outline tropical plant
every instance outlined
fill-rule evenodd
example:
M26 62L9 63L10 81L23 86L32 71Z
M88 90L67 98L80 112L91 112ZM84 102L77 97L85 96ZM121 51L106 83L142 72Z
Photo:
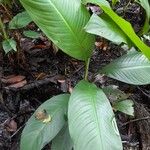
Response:
M0 37L1 35L3 39L2 44L3 49L5 52L6 53L10 52L12 50L17 51L16 44L15 40L8 37L7 32L5 29L5 27L4 22L3 24L1 17L0 19L0 30L1 32Z
M85 7L80 0L40 0L36 1L32 0L19 0L33 20L39 27L62 51L75 58L85 62L85 78L77 84L71 94L62 94L51 98L40 106L31 117L23 131L21 139L21 144L20 146L21 150L40 150L47 144L52 141L52 150L78 150L92 150L90 149L99 150L104 150L108 149L115 150L122 150L122 144L119 132L116 123L115 116L113 110L123 112L129 115L133 115L133 103L125 93L116 88L112 87L99 88L93 83L88 82L88 71L94 38L90 33L97 34L107 39L116 43L125 43L131 46L136 46L143 52L130 52L102 68L99 73L107 75L107 76L129 84L142 85L150 83L150 63L148 58L150 58L150 48L143 43L135 33L131 25L126 21L117 15L111 8L109 4L106 0L84 0L84 4L88 2L98 4L104 11L104 15L100 18L94 15L90 19L90 15Z
M2 43L3 50L4 50L6 54L13 50L13 51L17 51L17 44L16 40L12 37L9 36L9 32L13 30L13 31L16 30L26 27L31 21L32 23L32 19L31 18L26 11L22 11L24 12L19 13L15 16L9 21L9 25L10 26L6 27L5 22L4 24L1 18L0 19L0 25L1 35L3 40ZM24 31L23 33L26 37L33 38L37 38L41 35L40 34L34 31L26 30L28 31Z
M149 25L150 19L150 5L148 0L136 0L136 2L140 4L144 9L146 13L146 15L144 25L142 29L142 31L140 31L141 36L142 35L145 34L149 31L150 27Z

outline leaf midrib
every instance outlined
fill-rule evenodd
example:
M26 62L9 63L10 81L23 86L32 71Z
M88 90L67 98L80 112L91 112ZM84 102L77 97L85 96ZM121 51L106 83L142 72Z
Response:
M67 21L66 22L65 18L57 8L52 1L53 0L49 0L52 6L57 12L58 14L62 19L72 34L73 36L76 40L78 44L81 48L82 49L84 49L84 46L81 45L81 43L76 36L76 35L73 31L71 27Z
M130 67L126 66L115 66L117 65L113 66L113 67L113 70L117 69L118 70L134 70L141 69L150 68L150 64L146 66L140 65L142 66L128 66ZM107 70L111 69L112 67L112 66L110 67L108 67Z
M102 137L100 133L101 133L100 126L100 124L98 120L98 114L97 113L95 100L97 96L97 90L95 88L96 92L96 94L94 91L93 93L95 94L91 94L95 96L90 99L93 101L93 110L95 119L97 123L96 124L98 132L97 132L99 136L100 142L101 140L102 149L104 149L104 147Z
M44 124L40 129L40 130L35 131L35 130L30 132L29 135L32 133L32 134L37 135L38 138L40 134L41 137L41 132L43 131L47 124ZM61 106L57 108L53 114L52 117L53 119L53 115L54 116L61 110L65 109L65 108ZM28 135L27 133L26 136ZM36 137L35 140L36 142Z

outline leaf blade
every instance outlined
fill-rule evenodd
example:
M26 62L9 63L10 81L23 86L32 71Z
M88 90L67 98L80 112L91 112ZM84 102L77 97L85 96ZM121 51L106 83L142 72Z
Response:
M65 125L64 127L53 140L52 143L51 150L72 150L73 146L73 143L70 136L69 131L68 125Z
M56 96L47 101L41 105L33 115L32 115L23 131L21 139L21 144L20 146L21 150L40 150L49 142L56 136L63 126L64 126L65 122L64 116L67 111L67 107L69 96L68 94L61 94L63 95ZM47 111L51 118L50 122L45 123L41 121L36 119L35 116L35 115L37 111L42 109L43 111L43 109Z
M32 20L26 11L19 13L15 16L13 18L9 23L9 29L17 29L22 28L26 26L31 22L32 22Z
M35 22L47 36L47 37L51 39L55 45L56 45L66 53L71 56L78 59L82 60L86 60L91 56L93 43L94 42L94 38L83 30L83 28L89 19L91 17L85 7L82 6L80 0L72 0L70 4L70 0L45 0L43 3L43 0L36 1L32 0L20 0L23 5Z
M6 54L13 50L16 51L17 51L16 45L17 45L16 41L12 39L7 39L2 42L3 50L4 50Z
M100 6L107 15L117 24L120 29L122 29L122 30L127 36L134 45L138 47L145 56L150 59L150 47L147 46L136 34L130 23L119 16L111 9L109 3L105 0L81 0L85 3L93 3Z
M113 108L116 110L124 113L131 116L134 116L134 107L133 106L134 104L132 100L126 99L128 100L120 100L116 102L113 104Z
M23 32L23 34L27 37L35 39L33 38L39 38L40 37L40 33L30 30L26 31Z
M86 81L82 81L77 84L77 85L72 93L69 101L68 116L69 124L69 128L70 134L74 142L74 148L77 150L84 150L82 149L91 150L94 146L94 150L104 149L108 149L112 146L112 149L121 150L122 146L121 142L114 118L114 115L112 109L108 100L102 90L97 88L96 86ZM115 126L116 128L113 127Z
M122 56L122 57L115 60L111 63L107 65L99 71L101 72L99 73L103 73L107 75L107 76L120 81L130 84L139 85L143 85L150 84L150 62L142 53L138 52L133 52L135 53L130 53L126 55Z
M149 24L150 16L150 6L148 1L144 0L136 0L136 2L140 4L145 10L146 14L146 16L143 28L142 29L140 32L141 35L146 34L150 28Z
M107 39L117 44L121 44L122 42L128 44L129 40L127 36L122 31L107 15L104 15L99 17L96 15L94 13L85 27L86 32L93 34L98 35Z

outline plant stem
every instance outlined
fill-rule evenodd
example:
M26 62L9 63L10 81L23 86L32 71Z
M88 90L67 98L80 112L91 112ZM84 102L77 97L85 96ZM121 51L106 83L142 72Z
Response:
M86 63L85 66L85 74L84 79L87 80L88 80L88 72L89 68L90 58L88 58L88 60L84 63Z
M127 4L123 9L124 9L123 12L124 10L123 16L125 16L125 13L128 8L129 4L130 6L131 0L129 0Z
M7 10L6 6L1 3L0 5L3 7L6 13L10 19L12 19L12 15L10 14L8 8Z
M0 29L2 30L3 36L5 40L9 38L8 37L4 27L4 25L1 18L0 19Z

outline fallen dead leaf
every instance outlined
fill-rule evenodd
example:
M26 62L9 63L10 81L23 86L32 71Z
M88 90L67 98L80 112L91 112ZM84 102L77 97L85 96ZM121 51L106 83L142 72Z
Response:
M103 44L103 42L95 42L95 46L98 48L102 46Z
M11 76L10 76L2 78L2 82L6 84L12 84L17 83L25 79L25 76L19 75L15 76L13 75Z
M6 130L9 132L15 132L17 129L17 123L13 120L8 120L5 125L6 126Z
M43 49L48 47L46 45L38 44L40 45L36 45L31 48L33 49Z
M20 88L27 84L27 81L25 80L22 81L14 84L12 84L4 88L10 89L8 88Z

